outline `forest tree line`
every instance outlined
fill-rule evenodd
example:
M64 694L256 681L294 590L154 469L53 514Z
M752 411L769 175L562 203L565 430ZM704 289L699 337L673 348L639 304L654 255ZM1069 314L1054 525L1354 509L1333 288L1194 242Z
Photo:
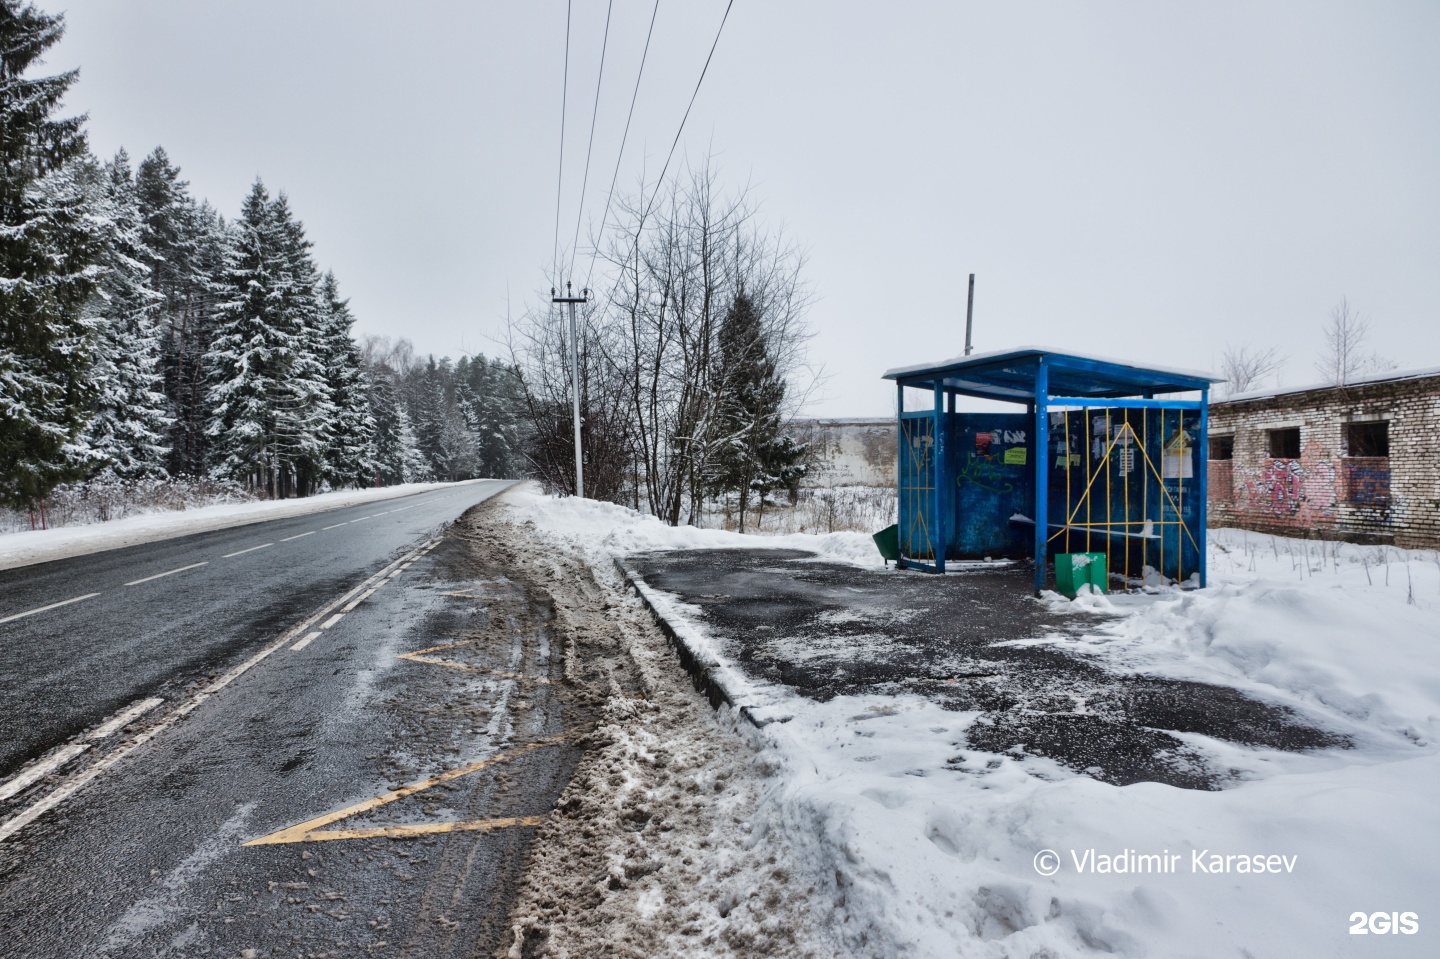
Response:
M55 116L78 72L29 79L25 73L62 34L62 17L3 0L0 73L0 406L0 502L14 509L35 510L59 484L114 484L187 478L229 482L262 497L304 496L323 488L515 475L520 452L514 408L519 381L512 369L482 357L418 362L406 342L357 344L350 333L354 320L333 273L318 270L306 232L284 193L272 194L258 178L233 221L193 194L164 150L158 147L135 166L124 150L102 162L88 149L83 118Z

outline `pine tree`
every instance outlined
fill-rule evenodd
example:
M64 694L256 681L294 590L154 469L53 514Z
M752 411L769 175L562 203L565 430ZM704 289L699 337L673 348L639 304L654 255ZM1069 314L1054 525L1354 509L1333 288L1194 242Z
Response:
M208 204L197 204L163 148L158 147L138 165L135 180L143 224L143 241L150 258L152 289L162 297L157 317L163 390L169 402L170 427L168 470L174 475L201 475L205 472L207 409L207 385L204 357L210 345L212 323L219 299L214 281L224 272L230 237L223 221Z
M417 408L414 423L417 450L428 468L429 473L437 480L449 479L451 468L449 452L447 445L447 414L444 385L440 370L432 354L420 376Z
M92 374L98 393L84 436L91 449L105 461L104 474L123 480L166 478L165 461L169 452L166 438L171 425L157 367L159 348L155 327L160 295L149 288L152 256L144 245L138 200L127 154L122 149L107 166L91 170L104 247L100 262L104 272L87 313L97 321L97 349Z
M284 240L285 282L282 287L282 313L297 335L295 350L286 357L285 370L275 402L277 417L277 442L285 468L281 472L282 488L279 495L309 495L317 490L325 472L328 451L332 445L336 413L327 376L326 357L330 346L322 315L318 273L309 252L313 244L305 237L303 225L291 215L287 197L281 192L271 208Z
M393 371L384 366L374 366L367 369L365 379L371 416L374 426L374 445L373 468L374 482L378 485L393 485L406 482L407 458L404 411L395 388Z
M83 477L96 463L80 437L95 393L88 380L94 350L92 326L82 312L95 288L101 244L75 161L86 155L83 116L59 119L53 116L78 70L43 78L25 78L25 73L63 34L63 16L46 14L16 0L0 0L0 501L15 508L32 509L59 483Z
M326 454L327 476L334 485L370 486L375 476L375 439L376 427L366 395L360 353L350 334L353 319L347 301L340 299L337 282L332 272L327 272L322 280L319 296L323 355L334 413L330 444Z
M782 433L782 415L786 385L769 353L761 318L752 300L744 294L737 295L721 324L717 338L718 369L715 376L717 387L715 450L707 486L711 495L734 492L739 496L740 531L744 530L745 516L752 494L758 495L763 505L765 495L779 488L794 488L803 474L805 448Z
M207 434L211 441L212 472L219 477L234 478L275 498L313 493L322 469L331 410L323 365L318 355L315 278L302 228L291 216L283 195L273 202L258 179L244 204L236 230L236 242L221 286L230 296L219 308L214 339L207 354L211 410Z

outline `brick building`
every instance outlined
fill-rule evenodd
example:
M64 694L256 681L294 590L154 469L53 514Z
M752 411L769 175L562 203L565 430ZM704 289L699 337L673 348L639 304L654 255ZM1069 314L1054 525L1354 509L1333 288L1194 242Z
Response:
M1440 368L1361 377L1342 387L1306 387L1240 394L1210 406L1209 525L1232 526L1292 536L1333 538L1423 548L1440 546Z

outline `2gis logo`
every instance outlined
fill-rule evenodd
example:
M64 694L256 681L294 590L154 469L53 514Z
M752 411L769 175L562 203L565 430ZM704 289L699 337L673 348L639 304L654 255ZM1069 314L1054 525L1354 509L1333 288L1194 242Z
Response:
M1382 934L1394 934L1415 935L1419 930L1418 914L1414 912L1376 912L1368 914L1357 910L1349 915L1349 933L1353 935Z

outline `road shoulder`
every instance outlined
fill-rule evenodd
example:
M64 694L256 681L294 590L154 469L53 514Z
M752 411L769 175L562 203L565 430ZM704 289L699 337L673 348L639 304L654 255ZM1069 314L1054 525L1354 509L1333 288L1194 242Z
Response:
M748 724L723 707L718 713L696 692L642 602L627 593L613 569L589 567L574 547L509 515L502 495L493 508L471 512L477 544L505 552L530 581L545 583L554 605L559 633L592 648L592 656L566 656L567 662L633 662L642 692L629 696L614 682L586 754L538 835L511 916L512 938L503 956L823 956L845 954L831 939L827 922L843 918L843 893L789 841L791 828L764 799L773 782L773 760Z

